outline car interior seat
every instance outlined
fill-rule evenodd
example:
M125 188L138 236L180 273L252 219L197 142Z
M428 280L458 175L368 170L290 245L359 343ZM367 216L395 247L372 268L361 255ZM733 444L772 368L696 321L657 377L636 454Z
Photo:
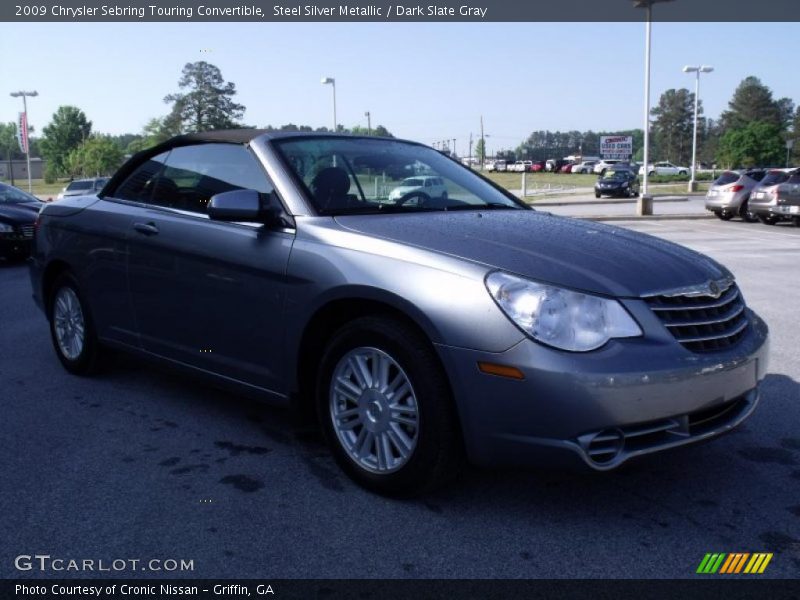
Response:
M353 199L348 194L350 187L350 179L347 173L344 169L337 167L328 167L321 170L312 180L310 186L315 203L320 210L334 210L348 207Z

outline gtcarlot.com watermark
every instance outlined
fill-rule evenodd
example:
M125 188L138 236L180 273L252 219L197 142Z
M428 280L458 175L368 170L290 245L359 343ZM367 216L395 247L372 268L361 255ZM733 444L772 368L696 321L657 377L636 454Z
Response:
M34 555L20 555L15 558L14 563L16 569L20 571L53 572L132 572L141 571L170 572L181 572L194 571L194 561L183 559L137 559L133 558L101 559L84 559L53 557L51 555L38 554Z

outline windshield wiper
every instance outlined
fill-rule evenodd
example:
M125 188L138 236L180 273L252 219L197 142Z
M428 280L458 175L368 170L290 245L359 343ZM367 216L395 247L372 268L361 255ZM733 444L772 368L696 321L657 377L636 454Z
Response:
M340 216L364 214L393 214L423 212L440 212L444 209L439 208L427 207L407 206L388 204L382 204L376 206L354 207L335 209L327 211L321 211L321 214L329 216Z
M498 202L491 202L484 204L476 205L470 204L466 204L447 207L445 210L450 211L473 210L503 210L507 209L512 210L520 210L521 207L506 204Z

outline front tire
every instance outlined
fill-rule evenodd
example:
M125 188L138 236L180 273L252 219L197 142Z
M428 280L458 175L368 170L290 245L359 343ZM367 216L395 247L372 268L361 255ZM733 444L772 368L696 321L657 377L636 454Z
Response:
M733 215L729 213L720 211L721 212L716 212L714 213L720 220L727 221L731 220L733 217Z
M393 319L375 316L357 319L341 328L333 337L323 353L317 380L317 407L319 420L336 461L354 481L375 492L395 496L412 496L440 486L456 473L461 462L461 440L448 384L437 357L427 340L412 327Z
M98 356L99 344L95 328L85 299L81 292L76 279L69 273L65 273L58 277L53 286L49 304L50 328L52 341L58 358L66 370L77 375L89 375L97 371L99 365Z

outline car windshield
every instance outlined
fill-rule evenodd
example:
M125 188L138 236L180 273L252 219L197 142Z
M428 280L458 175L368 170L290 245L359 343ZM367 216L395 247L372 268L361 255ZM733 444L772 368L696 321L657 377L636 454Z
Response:
M421 211L476 210L495 209L522 209L526 207L462 165L425 146L396 140L336 137L301 137L275 140L275 147L304 187L310 200L320 214L330 215L395 213ZM436 178L436 187L408 191L409 187L422 188L428 177Z
M777 185L785 182L789 178L788 174L782 171L771 171L765 175L761 182L762 186L766 186Z
M601 179L607 180L612 179L626 179L628 176L628 171L622 170L606 170Z
M93 181L75 181L70 183L67 187L67 191L77 191L88 190L92 189L93 185Z
M10 204L21 203L28 203L37 202L38 199L23 192L15 187L8 185L0 184L0 203L6 203Z

